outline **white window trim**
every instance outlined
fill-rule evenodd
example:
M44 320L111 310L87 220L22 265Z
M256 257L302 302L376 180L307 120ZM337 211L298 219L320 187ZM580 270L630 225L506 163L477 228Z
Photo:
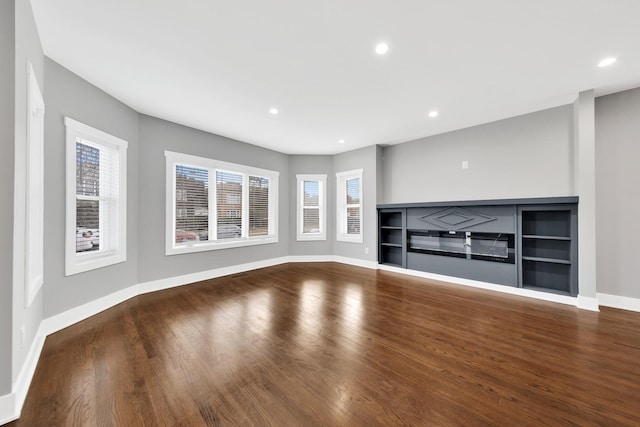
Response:
M297 240L300 241L326 240L326 190L327 174L297 174L297 223ZM319 182L319 204L318 208L319 212L319 223L320 231L316 233L304 233L303 231L304 223L303 225L304 197L304 181L315 181Z
M336 173L336 184L337 188L336 195L337 199L336 234L336 240L340 242L361 243L363 242L363 183L363 168L354 170ZM360 209L360 234L347 234L347 217L346 190L345 185L346 181L359 177Z
M25 261L25 307L29 307L42 286L44 280L43 269L44 247L43 243L44 229L44 121L45 105L32 64L28 63L27 145L26 180L26 194Z
M189 253L276 243L278 242L278 186L279 172L243 165L175 152L165 151L166 165L166 215L165 252L166 256ZM232 172L245 174L243 185L248 185L248 175L270 178L270 188L269 218L274 220L269 221L269 232L267 236L254 236L231 240L217 241L213 240L207 241L198 241L186 244L176 245L175 240L176 207L175 194L175 168L177 164L215 170L224 170ZM209 186L209 198L211 202L209 208L209 218L210 230L215 228L217 220L215 191L214 186ZM248 191L243 198L243 215L248 217ZM248 221L245 221L246 227L248 227ZM243 236L247 231L243 229Z
M127 173L127 160L126 151L128 147L128 142L65 116L66 134L66 224L65 253L65 276L76 274L126 261L126 243L127 183L126 179ZM117 150L119 157L119 184L118 241L116 249L77 254L76 251L76 145L77 138L81 138L93 143L97 146L104 146Z

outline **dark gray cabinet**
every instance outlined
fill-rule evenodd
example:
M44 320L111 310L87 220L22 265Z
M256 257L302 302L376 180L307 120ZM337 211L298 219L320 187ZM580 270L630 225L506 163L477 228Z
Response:
M406 209L379 209L378 214L378 221L379 227L378 238L379 242L378 259L379 263L406 268Z
M397 204L378 206L378 262L382 264L439 274L565 295L576 296L578 292L577 261L577 197L550 198ZM510 257L502 260L499 255L507 249ZM506 247L498 251L498 244Z
M518 208L520 254L518 267L519 273L519 283L522 288L540 290L573 296L577 295L577 205L543 205L541 206L522 206Z

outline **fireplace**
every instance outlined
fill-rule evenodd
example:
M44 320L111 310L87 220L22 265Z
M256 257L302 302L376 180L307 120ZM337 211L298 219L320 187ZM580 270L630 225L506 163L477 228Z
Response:
M411 252L488 261L515 264L514 234L460 231L416 230L408 230L407 243L407 250Z

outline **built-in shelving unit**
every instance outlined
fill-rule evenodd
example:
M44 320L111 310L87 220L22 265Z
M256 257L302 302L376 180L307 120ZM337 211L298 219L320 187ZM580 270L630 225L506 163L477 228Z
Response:
M523 288L546 291L569 295L577 295L576 269L577 253L576 237L577 231L576 210L575 206L530 206L519 208L519 213L521 233L520 283Z
M522 288L571 296L578 295L577 266L577 197L559 197L553 198L484 200L448 202L436 202L378 205L378 260L380 264ZM511 243L506 246L510 254L510 262L494 256L484 260L474 256L474 249L481 254L487 252L487 235L496 235L495 244L503 244L504 236L511 236ZM434 250L415 250L418 243L428 249L442 245L442 240L463 234L462 250L472 256L445 256ZM413 236L430 236L415 243ZM436 231L446 233L438 239Z
M379 263L401 267L405 267L406 224L405 213L405 209L400 209L386 210L379 210Z

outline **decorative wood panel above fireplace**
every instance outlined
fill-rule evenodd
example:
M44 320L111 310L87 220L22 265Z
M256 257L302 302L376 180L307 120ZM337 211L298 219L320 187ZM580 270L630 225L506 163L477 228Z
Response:
M577 277L577 197L465 201L378 205L379 231L379 263L415 270L511 286L575 296L578 292Z

